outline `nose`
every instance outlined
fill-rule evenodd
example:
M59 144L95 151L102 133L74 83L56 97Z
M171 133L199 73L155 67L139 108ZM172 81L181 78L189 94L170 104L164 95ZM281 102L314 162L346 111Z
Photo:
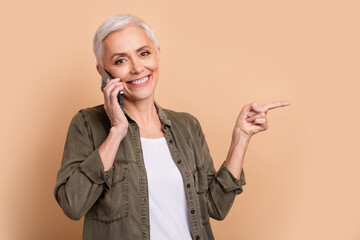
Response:
M144 67L142 63L139 59L135 58L132 60L131 73L133 74L137 74L141 73L144 69Z

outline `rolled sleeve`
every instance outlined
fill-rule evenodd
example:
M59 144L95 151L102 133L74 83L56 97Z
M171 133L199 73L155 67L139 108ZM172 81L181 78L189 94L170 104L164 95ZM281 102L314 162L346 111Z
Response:
M100 184L105 184L104 186L107 190L111 188L112 184L113 172L113 165L109 170L105 171L104 172L104 168L98 149L97 149L91 153L87 159L80 164L80 169L93 183Z
M241 172L240 179L235 178L231 172L226 168L225 161L224 161L217 173L216 178L217 181L221 186L225 192L227 192L234 191L236 196L237 195L243 192L242 186L247 184L246 183L245 178L245 174L243 169L241 169Z

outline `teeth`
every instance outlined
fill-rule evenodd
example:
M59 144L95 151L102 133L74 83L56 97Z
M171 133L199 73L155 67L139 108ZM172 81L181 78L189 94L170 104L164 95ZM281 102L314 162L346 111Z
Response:
M147 76L143 78L135 81L131 81L130 84L137 85L139 85L145 83L148 79L149 76Z

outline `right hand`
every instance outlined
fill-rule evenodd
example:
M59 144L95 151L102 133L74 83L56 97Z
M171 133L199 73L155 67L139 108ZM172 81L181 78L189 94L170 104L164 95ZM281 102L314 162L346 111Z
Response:
M106 85L103 90L104 98L104 108L107 114L111 124L111 127L115 129L125 137L127 133L129 123L124 113L121 108L117 97L120 91L124 89L124 83L120 82L120 78L117 78L113 79L108 79L106 83Z

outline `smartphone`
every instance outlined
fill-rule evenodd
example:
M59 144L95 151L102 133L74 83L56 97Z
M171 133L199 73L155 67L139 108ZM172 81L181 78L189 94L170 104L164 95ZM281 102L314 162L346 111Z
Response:
M103 91L103 89L106 85L107 78L108 79L114 79L114 78L107 70L103 69L102 70L102 78L101 91ZM122 110L124 110L123 107L123 90L121 90L117 97L118 99L118 101Z

